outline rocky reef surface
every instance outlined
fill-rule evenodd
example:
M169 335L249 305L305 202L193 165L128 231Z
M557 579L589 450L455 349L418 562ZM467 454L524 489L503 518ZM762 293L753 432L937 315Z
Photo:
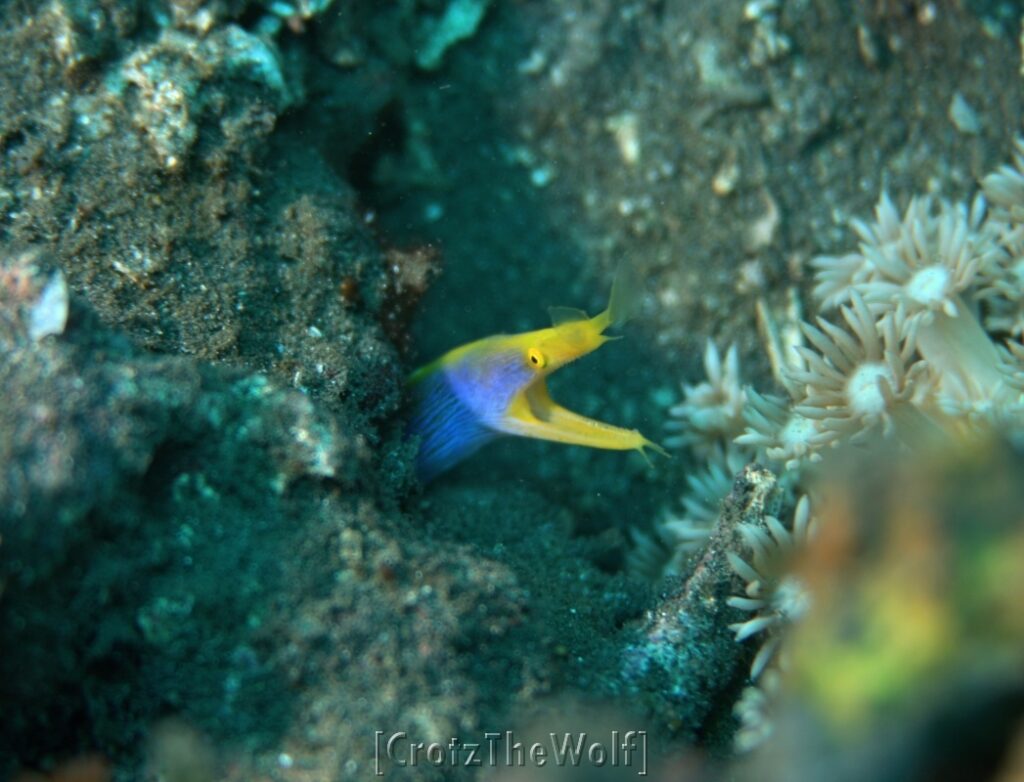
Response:
M711 541L681 558L666 581L648 582L635 544L709 457L698 450L649 466L638 457L521 440L499 442L428 488L417 485L403 428L403 379L414 366L477 336L539 328L549 304L602 309L615 265L625 257L647 280L644 313L616 346L553 379L553 393L570 408L658 436L681 381L696 380L707 339L735 343L749 383L770 389L774 361L754 319L795 330L811 288L811 257L850 248L850 218L866 214L884 189L903 205L915 193L962 200L1008 156L1021 119L1019 9L1014 4L781 0L677 3L301 0L7 0L0 7L0 779L367 779L374 771L374 731L401 732L428 743L498 731L648 730L654 777L765 779L790 767L813 779L828 736L800 733L809 714L874 716L918 690L866 702L819 684L825 673L797 654L798 704L783 703L775 748L721 769L745 736L769 733L757 704L769 697L758 648L735 640L751 611L764 609L748 541L782 541L794 491L782 465L722 467L725 487L707 512ZM1010 727L1024 714L1007 640L1023 636L1012 620L982 631L984 611L1011 612L994 589L974 595L965 631L976 633L983 651L934 659L951 684L932 712L902 722L905 744L850 760L851 778L875 779L886 766L931 779L932 725L963 724L950 705L992 654L1005 663L971 702ZM981 571L1012 576L997 549L947 520L950 498L918 540L973 540ZM977 457L1004 509L1020 459L995 447ZM515 772L422 764L394 777L518 779ZM1012 764L1012 726L994 750L979 737L990 779ZM844 635L813 617L807 631L823 648L837 650ZM871 590L872 580L846 560L839 588ZM1018 541L1013 523L991 508L993 539ZM887 579L900 541L866 559ZM859 647L843 658L869 681L868 652ZM845 736L871 735L838 717L832 727ZM933 632L928 651L954 637Z

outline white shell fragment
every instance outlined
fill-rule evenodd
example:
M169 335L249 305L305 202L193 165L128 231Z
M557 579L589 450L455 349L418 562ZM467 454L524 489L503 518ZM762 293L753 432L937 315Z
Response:
M58 270L51 277L39 298L33 306L29 316L28 332L31 339L36 342L47 336L63 333L66 326L69 306L69 298L67 285L63 273Z
M952 98L949 108L949 118L959 132L966 135L975 135L981 132L982 124L976 112L958 90Z

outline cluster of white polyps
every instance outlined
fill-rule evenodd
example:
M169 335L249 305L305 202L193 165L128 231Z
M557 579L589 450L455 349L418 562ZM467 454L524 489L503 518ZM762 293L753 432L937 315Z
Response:
M683 400L671 408L666 446L670 448L688 447L704 461L703 466L686 477L686 490L680 499L679 509L665 511L651 534L636 530L632 531L633 546L627 557L627 569L656 581L663 577L683 573L689 556L703 546L719 513L721 503L731 490L734 477L752 458L752 453L733 442L743 429L746 398L740 375L738 354L735 344L726 349L724 359L713 342L709 340L704 355L704 364L707 380L695 385L682 385Z
M766 528L750 524L740 525L739 532L752 555L746 560L731 552L727 555L732 568L746 583L743 594L730 597L727 605L750 614L749 618L730 626L740 643L752 638L761 639L761 644L750 667L749 682L733 711L741 723L735 738L735 746L742 751L753 749L770 734L770 721L767 715L769 705L778 687L779 669L785 665L779 654L779 648L787 630L804 617L811 605L811 595L802 581L793 573L793 563L813 534L816 526L807 496L803 496L797 503L789 529L773 516L765 517Z
M896 318L906 344L907 359L920 358L924 382L913 399L919 410L992 423L1012 422L1022 411L1022 398L1012 379L1020 370L1019 362L999 341L1024 334L1024 177L1019 147L1016 168L1005 167L984 179L982 191L969 207L926 198L912 199L902 218L886 195L881 196L873 225L854 220L852 226L860 240L859 251L840 257L823 256L812 261L816 271L815 295L828 307L861 298L875 319ZM987 208L986 197L994 204L991 210Z
M993 222L1000 226L999 240L1005 252L996 257L991 264L981 269L981 283L977 294L985 306L984 324L990 332L1005 333L1017 340L1024 339L1024 139L1016 139L1014 154L1014 164L1002 166L983 180L982 188L990 204Z
M752 663L750 677L753 682L760 677L777 651L782 631L805 615L810 605L810 596L800 580L792 574L792 563L813 533L815 527L807 497L803 496L798 502L789 529L773 516L766 517L767 530L749 523L741 525L738 531L753 554L748 561L731 552L726 555L734 571L746 581L745 594L729 598L728 604L750 614L750 618L730 626L739 642L764 633L766 637Z
M702 467L686 476L687 489L680 499L682 515L675 511L665 511L650 534L636 529L631 531L633 546L627 555L627 570L656 582L667 576L682 574L691 555L702 548L719 514L721 503L731 490L735 476L748 462L748 457L737 449L718 446L711 451Z
M796 347L784 372L789 400L762 396L747 390L746 431L736 441L763 450L766 456L790 469L820 458L825 447L854 440L872 431L895 436L908 445L992 425L1020 431L1024 414L1022 348L1013 341L1013 310L1024 298L1024 221L1024 198L1024 173L1003 170L985 180L985 191L1006 202L1012 192L1022 203L988 210L980 194L970 207L914 198L901 218L887 195L881 196L873 223L853 221L852 226L860 241L858 253L820 257L812 262L817 271L814 292L825 308L838 307L843 327L822 318L801 325L806 345ZM984 330L979 315L993 332Z
M902 215L883 192L871 221L851 220L859 249L845 255L814 258L814 294L824 310L838 310L839 318L800 324L803 343L792 346L776 370L786 397L763 395L741 385L736 348L729 348L724 362L711 342L704 356L707 382L683 386L684 400L671 409L670 447L687 446L710 462L706 473L689 479L681 516L661 520L653 536L639 536L629 564L652 577L678 571L707 536L738 467L754 458L777 466L782 487L807 486L807 466L821 460L831 447L875 433L911 450L926 444L957 444L956 438L995 427L1009 436L1024 436L1024 199L1024 140L1017 140L1013 166L1004 166L982 180L982 192L967 206L929 197L913 198ZM740 531L752 557L730 556L733 569L748 582L745 593L729 599L731 607L750 613L750 618L732 626L739 640L765 638L751 668L751 682L737 706L737 747L751 748L770 732L764 713L778 677L778 645L786 627L799 619L809 604L808 594L787 569L793 550L799 547L812 527L808 499L800 499L790 528L771 518L766 529L745 527ZM775 338L768 354L782 354Z

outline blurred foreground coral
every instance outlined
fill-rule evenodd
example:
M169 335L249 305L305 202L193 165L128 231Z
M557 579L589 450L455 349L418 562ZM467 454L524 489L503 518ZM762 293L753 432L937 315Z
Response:
M772 740L748 760L758 779L819 780L828 768L832 780L1020 780L1020 745L1024 728L1024 616L1018 600L1024 585L1024 481L1024 456L994 439L903 459L877 442L863 450L842 453L822 477L819 511L820 532L808 544L794 572L813 596L811 607L786 644L786 664L773 685L778 698Z

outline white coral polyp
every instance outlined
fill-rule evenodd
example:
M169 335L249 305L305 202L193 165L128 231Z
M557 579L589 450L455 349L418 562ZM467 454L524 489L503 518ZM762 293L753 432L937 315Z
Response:
M989 332L1009 334L1013 338L1024 336L1024 226L1012 227L1004 226L1002 243L1006 251L1005 256L988 265L980 272L981 284L976 294L977 299L984 303L984 326Z
M901 238L896 243L862 248L874 271L869 281L855 287L878 312L902 303L910 314L942 311L951 317L957 316L957 296L973 283L981 266L991 264L1002 252L994 232L984 228L985 202L979 197L969 210L963 205L952 205L940 200L937 213L932 215L931 201L914 199L906 211Z
M860 253L853 253L841 256L818 256L811 261L816 270L815 277L814 296L821 301L824 308L829 309L840 305L846 301L852 288L870 281L871 277L871 267Z
M729 347L723 360L716 346L709 340L703 357L707 380L695 385L683 384L684 400L671 408L669 412L672 418L666 426L671 435L665 440L669 449L690 445L703 454L724 442L728 442L741 431L745 397L740 378L738 353L735 344Z
M749 619L729 625L740 642L763 633L769 634L752 662L750 677L753 682L763 673L777 650L779 641L778 632L803 618L810 609L812 598L803 582L791 572L794 557L798 555L813 534L815 525L811 516L808 498L804 496L798 501L789 530L775 517L765 517L765 528L748 524L739 526L739 532L752 554L748 561L730 552L727 557L734 572L747 582L743 594L730 597L727 605L750 614Z
M843 436L859 436L881 421L888 432L896 407L911 400L916 379L924 367L912 360L913 346L910 336L915 332L907 324L901 308L887 314L877 324L863 298L853 292L850 306L840 309L848 329L843 329L819 317L817 327L804 323L804 332L814 349L804 347L798 348L805 361L805 370L792 372L792 378L806 387L806 397L795 407L795 411L818 422L824 432L830 433L833 442Z
M1019 137L1014 141L1013 165L1004 165L985 177L982 182L982 189L986 196L993 204L999 218L1018 223L1024 222L1024 139Z
M957 300L960 293L972 285L980 269L990 266L1005 253L998 242L1001 232L995 223L987 219L986 200L979 195L970 206L914 197L901 217L887 195L883 192L875 211L875 222L869 223L852 219L850 224L860 240L859 253L840 257L822 256L811 261L816 270L814 292L826 307L836 306L849 300L854 293L861 295L878 314L902 304L909 315L942 312L953 317L963 305Z
M769 712L780 696L782 687L780 672L769 669L756 685L750 685L744 689L733 710L740 724L734 737L734 747L739 752L749 752L759 747L771 738L774 728Z
M786 576L779 582L771 601L771 608L785 621L791 623L797 622L807 615L812 605L811 595L803 581L793 576Z
M786 402L780 398L761 395L748 387L747 392L748 404L743 414L747 425L743 434L733 441L739 445L750 446L761 452L770 460L782 462L786 469L797 469L803 461L815 462L820 461L821 457L818 451L833 439L831 434L824 432L818 422L810 419L798 412L794 412Z
M733 447L716 447L709 453L706 468L689 473L686 478L688 491L680 498L686 517L709 528L718 517L721 503L732 489L734 476L739 473L749 460L748 455Z
M941 309L951 317L955 317L957 313L955 304L953 300L953 277L948 269L940 265L933 265L917 271L905 285L904 289L908 298L913 302L927 309L936 310Z
M878 417L885 413L888 406L888 402L882 390L882 382L889 389L897 387L897 380L891 370L882 362L870 362L861 365L851 374L846 386L846 396L850 411L857 417Z
M821 443L821 433L819 423L800 414L793 413L780 431L778 438L780 445L768 448L768 457L788 461L809 456Z

